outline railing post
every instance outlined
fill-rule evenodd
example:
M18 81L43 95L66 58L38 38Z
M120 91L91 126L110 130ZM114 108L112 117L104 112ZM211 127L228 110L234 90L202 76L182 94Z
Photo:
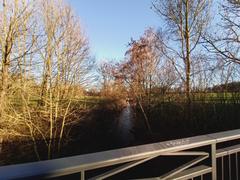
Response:
M211 156L212 170L212 180L216 180L217 179L217 175L216 170L217 172L217 168L216 165L217 167L216 162L216 143L215 143L211 145Z
M81 180L85 180L85 171L81 171Z

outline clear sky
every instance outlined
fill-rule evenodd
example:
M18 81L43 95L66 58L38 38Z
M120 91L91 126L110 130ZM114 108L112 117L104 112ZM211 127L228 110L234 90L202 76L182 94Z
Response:
M135 39L139 38L147 27L151 26L156 28L160 27L160 19L151 9L151 0L68 0L77 14L80 18L81 23L84 27L84 30L90 41L90 45L92 53L98 60L111 59L115 59L120 60L123 58L126 51L128 42L130 42L131 37Z

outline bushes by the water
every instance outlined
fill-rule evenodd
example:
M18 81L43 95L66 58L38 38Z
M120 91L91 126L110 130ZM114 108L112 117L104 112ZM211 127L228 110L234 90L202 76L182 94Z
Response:
M147 110L148 117L153 133L152 137L157 141L198 135L210 133L227 130L240 128L240 104L232 103L204 103L194 102L190 105L182 103L167 102L169 103L162 103L156 104ZM138 134L140 139L146 130L142 125L136 125L137 136ZM138 120L144 118L139 109L137 115Z

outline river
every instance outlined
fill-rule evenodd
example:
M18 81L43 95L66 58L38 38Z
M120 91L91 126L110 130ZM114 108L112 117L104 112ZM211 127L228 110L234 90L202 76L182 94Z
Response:
M133 132L134 125L135 121L134 117L134 113L133 109L129 103L127 105L122 111L118 119L117 120L116 131L114 132L117 139L121 145L125 146L130 145L134 142L135 138Z

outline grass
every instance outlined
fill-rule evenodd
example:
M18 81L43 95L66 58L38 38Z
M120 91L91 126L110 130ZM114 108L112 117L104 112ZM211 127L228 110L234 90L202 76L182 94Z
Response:
M200 102L209 103L238 103L240 100L240 93L238 92L233 93L227 92L211 93L207 92L209 93L193 93L191 96L192 101L202 103ZM152 95L152 97L153 103L170 102L183 102L185 101L185 97L184 93L169 93L162 96L160 96L157 94Z

